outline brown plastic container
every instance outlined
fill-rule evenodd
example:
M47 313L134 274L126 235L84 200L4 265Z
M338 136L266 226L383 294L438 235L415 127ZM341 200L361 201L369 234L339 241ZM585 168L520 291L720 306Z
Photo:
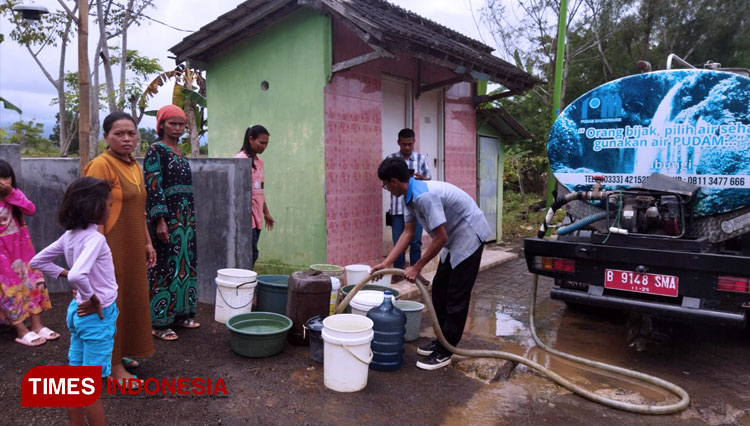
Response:
M288 292L286 314L293 322L292 328L288 335L288 339L292 344L303 345L310 343L304 332L304 325L307 320L317 315L327 316L329 312L332 285L330 277L318 271L305 270L292 273L288 281Z

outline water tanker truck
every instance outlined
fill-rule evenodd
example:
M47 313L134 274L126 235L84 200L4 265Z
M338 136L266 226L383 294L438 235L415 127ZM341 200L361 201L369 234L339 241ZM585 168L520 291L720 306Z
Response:
M747 70L724 70L714 64L710 69L669 69L626 77L595 88L568 105L552 126L547 146L550 166L558 183L556 197L536 237L523 241L528 271L555 279L551 297L572 304L614 308L647 315L741 327L747 326L750 303L750 81ZM553 223L560 208L566 212L559 226ZM551 227L557 227L556 236L544 238Z

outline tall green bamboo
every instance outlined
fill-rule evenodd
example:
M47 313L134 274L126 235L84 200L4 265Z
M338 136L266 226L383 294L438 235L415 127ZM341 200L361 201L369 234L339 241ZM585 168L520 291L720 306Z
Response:
M566 27L567 17L567 0L561 0L560 5L557 42L555 73L553 99L553 113L552 122L554 123L560 113L563 75L563 68L565 57ZM551 168L548 168L547 189L547 209L554 202L552 194L556 187L556 181Z

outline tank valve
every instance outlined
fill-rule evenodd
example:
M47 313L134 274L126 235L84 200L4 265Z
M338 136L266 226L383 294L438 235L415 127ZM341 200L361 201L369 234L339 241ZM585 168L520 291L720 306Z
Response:
M603 187L602 183L604 182L605 178L605 177L600 175L596 175L592 177L595 182L595 183L591 192L592 197L590 198L595 200L597 199L601 199L601 196Z

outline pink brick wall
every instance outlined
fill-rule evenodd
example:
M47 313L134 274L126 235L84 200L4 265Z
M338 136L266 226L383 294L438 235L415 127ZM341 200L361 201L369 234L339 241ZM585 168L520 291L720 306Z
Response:
M377 176L377 168L381 159L381 84L379 79L345 72L336 74L325 88L325 122L326 189L327 263L343 265L368 261L372 263L381 257L381 184Z
M454 75L448 70L423 62L418 67L418 61L412 57L400 55L398 60L377 60L334 75L324 91L325 113L327 263L341 265L360 263L375 264L383 259L382 236L383 213L381 203L381 183L377 177L377 168L382 160L381 141L382 75L388 74L411 80L413 86L444 80ZM445 142L446 180L462 188L476 199L476 136L475 111L472 102L472 84L461 83L451 87L445 94ZM344 25L334 19L333 24L333 63L371 52L370 48ZM413 99L414 130L417 134L417 145L415 149L419 152L419 100ZM394 137L393 152L398 150ZM420 67L422 76L416 75Z
M468 83L458 83L445 92L445 176L447 181L461 188L476 200L477 181L476 121L476 114L472 99L472 85Z

